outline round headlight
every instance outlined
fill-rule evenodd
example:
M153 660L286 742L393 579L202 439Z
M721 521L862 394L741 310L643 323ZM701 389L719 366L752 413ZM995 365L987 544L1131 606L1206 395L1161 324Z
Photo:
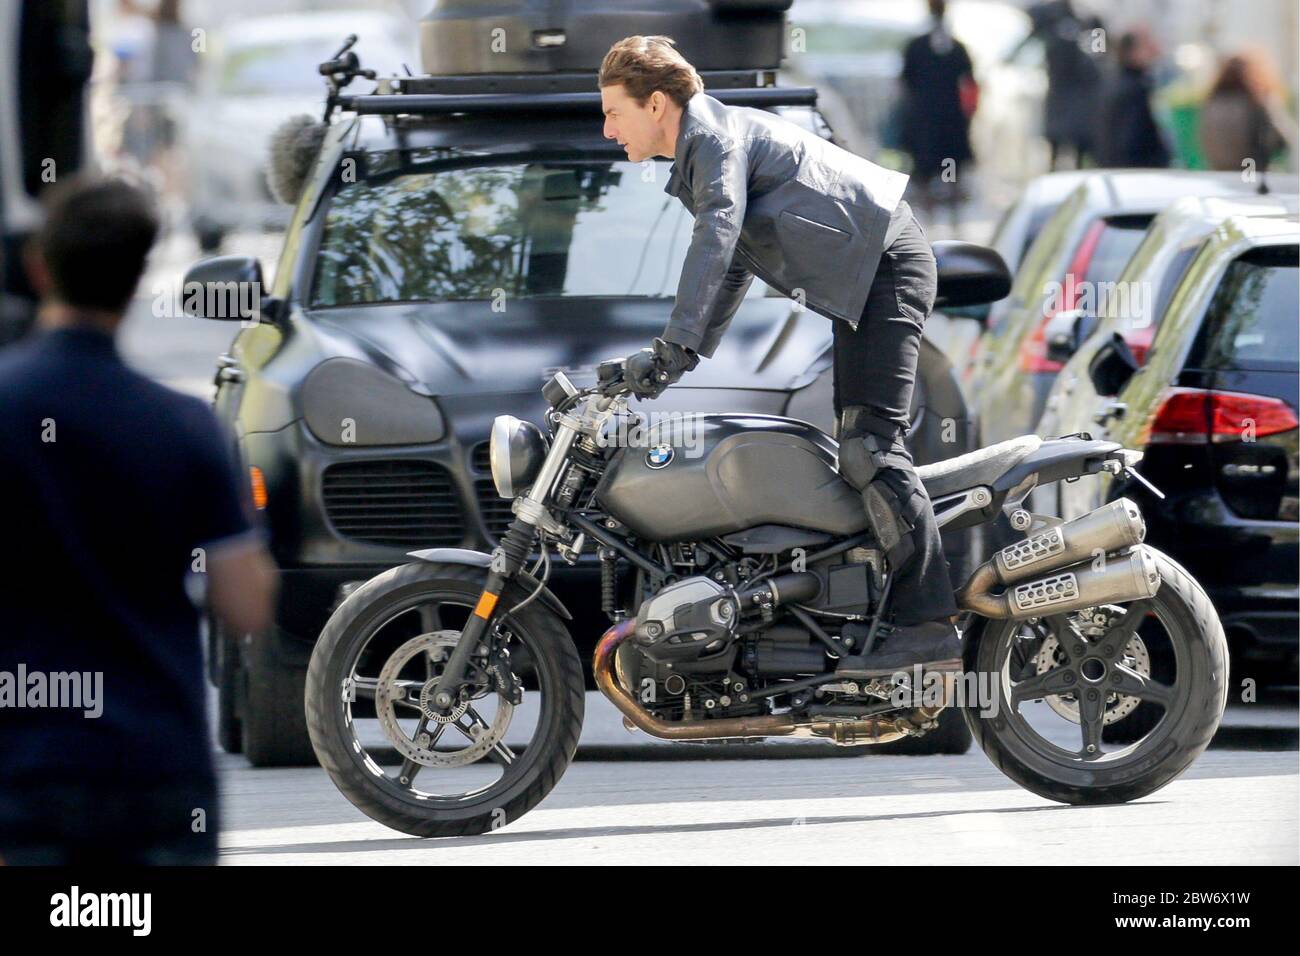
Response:
M535 424L506 415L495 417L490 438L490 464L492 477L498 494L503 498L512 499L526 491L533 483L547 454L547 441L541 431Z

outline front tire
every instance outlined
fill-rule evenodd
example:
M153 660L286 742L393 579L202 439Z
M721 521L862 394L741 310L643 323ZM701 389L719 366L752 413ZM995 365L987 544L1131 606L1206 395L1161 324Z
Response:
M1077 694L1093 689L1078 679L1072 680L1077 720L1074 730L1081 749L1071 753L1065 731L1053 742L1033 727L1026 713L1035 707L1040 718L1052 697L1058 705L1073 695L1049 692L1068 685L1049 679L1065 666L1026 678L1032 654L1014 677L1016 642L1035 639L1024 622L978 619L971 628L964 652L966 671L975 673L982 694L991 691L996 712L985 714L980 700L968 701L962 707L974 738L997 767L1020 786L1049 799L1070 804L1114 804L1138 799L1160 789L1182 773L1207 747L1221 720L1227 699L1228 647L1219 618L1204 590L1180 564L1150 547L1163 581L1153 599L1128 605L1136 615L1127 631L1111 631L1083 646L1103 651L1111 633L1129 634L1152 617L1167 635L1176 670L1172 683L1138 681L1121 686L1143 686L1141 701L1161 699L1161 715L1139 739L1106 752L1102 730L1107 705L1106 682L1099 682L1100 715L1086 720ZM1062 641L1073 641L1072 632L1058 629L1068 614L1041 618ZM1107 666L1106 679L1128 676ZM1123 646L1128 637L1110 642Z
M409 679L421 657L408 655L413 644L429 636L453 648L486 577L482 568L420 562L390 569L367 582L348 597L329 619L313 653L307 677L306 717L316 757L340 791L367 816L394 829L421 837L463 836L488 832L516 819L540 802L556 785L576 751L583 718L585 691L581 662L563 622L539 600L501 619L511 636L509 661L524 686L523 708L530 708L529 696L538 702L535 730L518 755L503 734L484 757L462 739L467 762L440 767L437 743L448 732L454 744L457 722L441 725L428 743L431 726L422 715L411 740L396 739L396 722L377 718L385 709L401 674L411 686L421 681ZM364 725L372 715L399 752L387 762L402 764L394 774L384 769L381 751L366 744ZM514 607L528 595L513 584L501 596L502 610ZM496 721L469 724L476 736L496 729ZM355 704L357 690L370 686L368 708ZM472 777L477 790L455 791L463 777ZM521 709L512 705L504 720L508 726ZM443 658L426 649L422 654L439 663ZM405 660L405 670L394 670L394 659ZM484 785L483 780L499 771L500 778ZM480 699L491 704L492 694L486 692Z

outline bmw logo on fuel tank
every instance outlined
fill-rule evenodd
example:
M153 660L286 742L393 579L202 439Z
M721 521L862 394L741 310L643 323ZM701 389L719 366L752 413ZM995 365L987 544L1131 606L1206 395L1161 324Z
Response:
M675 453L673 448L668 444L660 444L650 448L646 455L646 462L647 466L653 469L659 469L665 467L673 460Z

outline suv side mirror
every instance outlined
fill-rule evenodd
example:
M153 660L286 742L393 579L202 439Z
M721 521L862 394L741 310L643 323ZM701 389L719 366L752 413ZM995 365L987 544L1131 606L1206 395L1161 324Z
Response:
M1011 289L1011 276L1000 254L991 248L961 241L937 241L932 244L937 264L938 280L935 308L948 312L953 307L985 305L1005 297Z
M1048 322L1043 332L1046 346L1046 356L1049 360L1062 363L1067 362L1080 346L1082 339L1081 335L1085 314L1082 310L1067 310L1056 313Z
M1104 397L1117 396L1138 368L1138 364L1128 344L1119 333L1112 333L1112 338L1100 348L1089 364L1088 375L1098 395Z
M264 314L269 318L274 318L276 300L264 295L263 275L260 263L256 258L243 256L220 256L202 260L192 265L185 275L182 288L182 308L185 313L198 318L233 321L258 321Z

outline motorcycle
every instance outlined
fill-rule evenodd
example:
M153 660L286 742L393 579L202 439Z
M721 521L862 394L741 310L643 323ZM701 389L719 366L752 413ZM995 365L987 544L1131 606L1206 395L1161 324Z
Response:
M982 563L957 591L962 658L886 675L858 667L889 607L892 574L855 491L837 472L837 442L806 422L771 415L668 415L646 428L630 410L622 360L601 363L594 386L579 389L560 371L544 384L547 430L507 415L494 420L490 443L491 476L515 517L493 553L444 548L426 550L358 587L335 609L314 650L307 677L306 712L314 753L339 790L370 818L417 836L469 835L496 829L526 813L551 791L576 753L587 685L564 607L547 586L552 551L571 564L590 546L600 558L602 609L613 623L595 646L594 683L633 729L674 742L810 736L844 747L878 744L932 733L944 708L959 708L974 738L999 769L1023 788L1072 805L1125 802L1150 794L1176 778L1206 748L1226 707L1227 649L1221 622L1203 589L1175 560L1144 543L1145 525L1137 504L1125 497L1069 522L1025 510L1034 487L1091 475L1138 481L1141 454L1084 434L1045 439L1028 435L918 469L943 534L990 523L1003 514L1021 537ZM1009 279L997 253L964 243L936 243L940 305L974 305L1005 296Z

